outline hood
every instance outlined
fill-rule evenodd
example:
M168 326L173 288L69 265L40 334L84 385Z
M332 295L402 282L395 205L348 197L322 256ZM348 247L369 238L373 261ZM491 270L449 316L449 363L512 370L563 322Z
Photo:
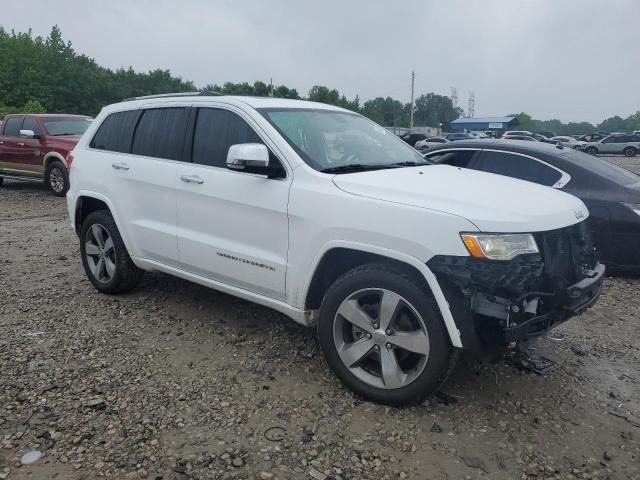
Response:
M484 232L529 232L546 231L564 227L577 223L588 217L588 210L580 199L552 188L499 175L444 165L432 165L423 167L411 167L336 175L333 180L335 185L342 190L355 195L447 213L466 218Z
M76 145L81 137L81 135L66 135L62 136L47 136L47 144L59 146L63 147L67 147L71 149Z

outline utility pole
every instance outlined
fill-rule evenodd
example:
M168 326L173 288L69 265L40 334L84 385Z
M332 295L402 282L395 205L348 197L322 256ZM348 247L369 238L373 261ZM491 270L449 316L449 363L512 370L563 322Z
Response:
M273 85L272 78L270 78L269 92L269 96L272 97L273 97Z
M412 130L414 125L414 90L415 76L415 72L416 71L412 70L411 83L411 100L410 121L410 130Z

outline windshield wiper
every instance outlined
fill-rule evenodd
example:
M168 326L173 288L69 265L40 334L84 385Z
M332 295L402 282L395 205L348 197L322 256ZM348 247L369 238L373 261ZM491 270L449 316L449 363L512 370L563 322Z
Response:
M407 161L399 162L391 164L389 165L401 167L402 166L419 166L432 165L433 163L425 159L424 162L412 161Z
M391 164L380 164L376 165L358 164L351 164L347 165L344 165L326 168L319 171L323 173L345 173L363 171L376 170L393 168L397 168L401 165Z

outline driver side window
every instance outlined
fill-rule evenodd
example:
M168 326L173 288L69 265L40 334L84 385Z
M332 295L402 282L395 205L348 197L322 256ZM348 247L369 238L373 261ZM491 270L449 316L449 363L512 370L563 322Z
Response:
M247 143L264 143L250 125L236 113L224 109L208 108L199 108L197 115L194 132L192 156L193 163L212 166L226 169L227 154L231 145ZM286 176L285 169L269 148L270 166L282 168L282 177Z

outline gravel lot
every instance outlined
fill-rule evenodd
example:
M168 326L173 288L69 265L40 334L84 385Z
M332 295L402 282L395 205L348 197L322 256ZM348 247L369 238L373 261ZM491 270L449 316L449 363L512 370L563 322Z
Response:
M545 376L524 372L504 363L482 364L463 356L442 395L414 408L395 409L364 402L342 387L324 365L313 332L272 311L166 275L148 274L140 288L123 296L99 295L85 278L79 259L78 241L67 224L65 200L49 195L42 186L6 181L0 192L0 479L171 479L204 478L313 479L524 479L528 478L581 479L640 479L640 348L638 278L610 278L600 302L590 311L557 329L566 337L560 344L544 338L534 345L538 352L558 362L559 368ZM21 455L35 449L44 455L35 465L20 465ZM614 159L640 172L640 159Z

